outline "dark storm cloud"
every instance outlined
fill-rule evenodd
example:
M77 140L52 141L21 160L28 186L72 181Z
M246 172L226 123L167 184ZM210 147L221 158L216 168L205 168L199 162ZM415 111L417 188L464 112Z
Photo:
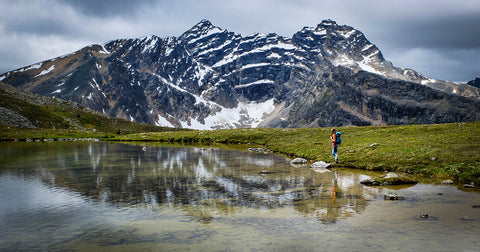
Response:
M139 9L146 5L152 4L158 1L152 0L57 0L60 2L71 6L78 10L87 16L97 16L101 17L110 16L116 16L133 15Z
M59 17L55 15L41 16L33 16L33 15L27 18L19 16L9 19L4 22L4 30L9 33L26 34L36 34L41 36L45 35L60 34L66 35L67 34L74 34L79 32L72 28L72 24L69 22L65 22L64 19Z
M440 17L436 19L420 20L407 20L397 25L396 29L389 30L385 34L390 43L405 47L446 48L467 49L480 48L480 14L475 13L461 16L452 16Z

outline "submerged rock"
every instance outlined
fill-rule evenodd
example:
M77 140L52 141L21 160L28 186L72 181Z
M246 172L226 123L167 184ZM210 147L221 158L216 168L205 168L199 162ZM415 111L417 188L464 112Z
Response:
M427 213L423 213L423 214L418 215L420 216L416 216L416 219L419 220L424 220L433 221L438 220L438 218L430 215Z
M266 151L265 149L261 148L248 148L249 151L254 152L265 153Z
M415 184L419 182L407 175L399 173L391 172L390 172L385 175L367 180L362 181L359 183L369 186L393 185L411 184Z
M455 183L453 181L448 179L449 180L445 180L440 183L446 185L451 185Z
M292 162L289 163L294 164L307 164L308 161L306 159L302 158L296 158L290 161Z
M405 197L403 196L399 196L398 194L394 193L389 193L386 195L384 195L384 200L405 200Z

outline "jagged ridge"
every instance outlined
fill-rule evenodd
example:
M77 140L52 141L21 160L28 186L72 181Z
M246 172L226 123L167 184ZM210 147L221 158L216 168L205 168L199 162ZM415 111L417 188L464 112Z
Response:
M110 41L103 45L93 45L68 55L6 73L0 77L1 81L38 94L66 99L109 115L157 125L204 129L246 127L308 127L315 126L426 123L437 123L479 119L479 91L476 87L429 79L412 70L396 68L390 62L386 61L378 48L366 39L363 33L349 26L339 25L331 20L326 20L315 27L305 27L290 39L274 34L254 34L245 37L213 25L207 20L203 20L180 36L163 38L152 36L135 39L123 39Z

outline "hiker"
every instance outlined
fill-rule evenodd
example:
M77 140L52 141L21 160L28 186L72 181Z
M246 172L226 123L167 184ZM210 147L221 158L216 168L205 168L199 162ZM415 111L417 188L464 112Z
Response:
M336 130L334 127L331 131L331 135L330 137L332 145L332 155L333 155L335 159L335 163L338 163L338 146Z

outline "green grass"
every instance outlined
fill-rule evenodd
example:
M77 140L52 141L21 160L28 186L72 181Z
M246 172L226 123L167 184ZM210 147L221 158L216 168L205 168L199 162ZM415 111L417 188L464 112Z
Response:
M347 127L336 128L342 132L343 142L339 149L340 164L334 166L384 171L385 170L427 175L442 178L451 178L460 183L467 183L474 182L476 186L480 185L480 121L475 123L422 125ZM210 144L216 143L235 144L248 144L267 148L272 151L280 153L293 157L301 157L314 161L320 160L332 162L331 147L329 137L331 128L283 129L244 129L201 131L144 133L116 136L110 140L123 141L153 141L179 143Z
M2 125L0 125L0 140L6 141L11 140L23 140L30 139L34 140L39 139L57 139L64 138L62 139L71 138L102 138L104 139L113 137L113 134L110 134L102 132L85 131L70 129L30 129L10 127Z

